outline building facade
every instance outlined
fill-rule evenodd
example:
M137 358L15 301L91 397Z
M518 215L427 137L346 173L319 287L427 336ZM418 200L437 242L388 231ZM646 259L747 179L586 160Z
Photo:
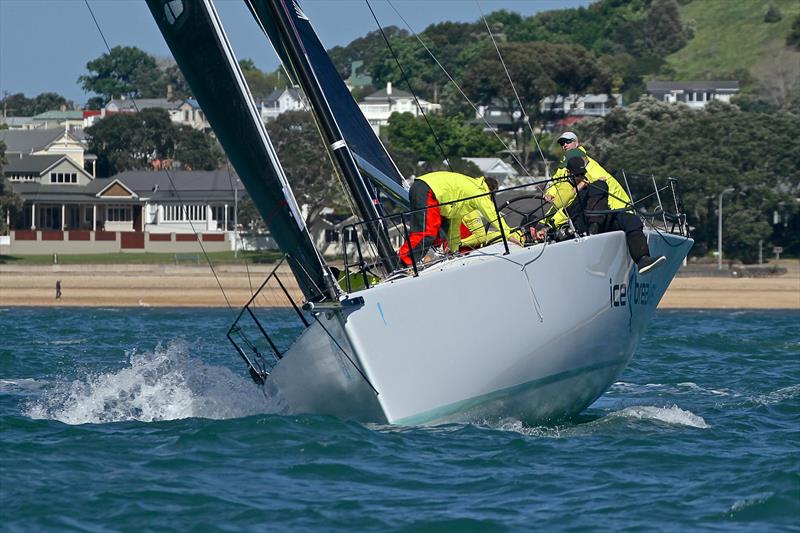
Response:
M683 103L694 108L703 108L707 103L715 100L724 102L728 102L739 90L739 81L691 81L685 82L663 81L652 81L647 83L647 94L661 101L672 103Z
M419 116L423 113L439 113L442 105L419 99L419 106L411 93L393 88L392 82L388 82L386 88L371 94L357 104L376 134L380 134L380 128L388 125L389 117L394 113L410 113L415 116Z

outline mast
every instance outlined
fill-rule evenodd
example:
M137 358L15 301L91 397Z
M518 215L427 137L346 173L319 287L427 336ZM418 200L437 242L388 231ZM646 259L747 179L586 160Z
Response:
M261 7L266 3L282 37L283 49L288 55L291 66L312 106L313 111L318 118L326 140L352 194L357 207L363 219L369 221L365 224L371 240L376 243L381 260L387 272L393 271L397 265L395 252L389 240L385 225L376 221L382 214L378 209L380 202L376 194L366 183L357 166L354 158L339 126L312 67L289 13L286 2L282 0L254 0ZM246 0L252 12L258 17L252 5L252 0Z
M284 252L301 289L308 300L336 297L339 288L315 247L290 187L226 36L211 0L145 0L166 42L219 140L279 247Z

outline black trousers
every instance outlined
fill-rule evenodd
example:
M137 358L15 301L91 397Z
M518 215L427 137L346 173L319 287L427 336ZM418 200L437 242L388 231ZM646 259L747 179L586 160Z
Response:
M599 232L618 231L624 231L630 255L634 262L638 262L643 256L649 255L649 249L646 238L643 233L643 224L640 218L634 214L626 212L620 212L609 214L592 214L591 211L605 211L610 209L608 203L608 187L606 182L599 180L578 192L577 199L566 209L578 234L588 233L590 225L597 224Z

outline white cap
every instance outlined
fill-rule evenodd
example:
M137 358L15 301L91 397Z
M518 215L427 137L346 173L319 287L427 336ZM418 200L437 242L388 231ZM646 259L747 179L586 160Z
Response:
M570 141L576 141L578 136L574 133L570 131L565 131L567 132L564 132L559 136L558 141L562 140L562 139Z

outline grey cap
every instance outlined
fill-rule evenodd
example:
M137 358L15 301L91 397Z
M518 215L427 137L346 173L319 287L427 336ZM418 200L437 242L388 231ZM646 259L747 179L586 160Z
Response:
M562 139L567 140L571 142L576 140L578 139L576 134L570 131L565 131L567 132L564 132L559 136L558 141L561 141Z

